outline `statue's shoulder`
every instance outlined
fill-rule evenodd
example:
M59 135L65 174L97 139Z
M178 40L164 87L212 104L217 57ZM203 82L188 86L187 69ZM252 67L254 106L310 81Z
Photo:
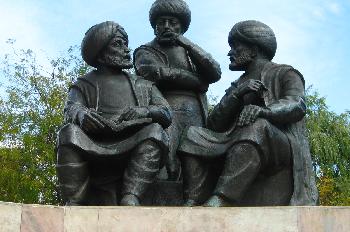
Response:
M155 39L154 40L146 44L142 45L136 49L135 50L133 54L133 62L136 69L138 68L139 62L143 63L145 60L149 62L156 62L168 64L168 58L166 54L161 48L160 46Z
M238 84L237 84L239 79L236 80L230 83L232 84L225 90L225 94L227 95L231 94L232 91L237 88Z
M160 47L159 43L155 40L157 39L153 39L153 40L139 47L151 48L156 49L154 48L158 48Z
M268 62L264 67L263 71L262 72L262 76L267 76L270 78L279 78L280 80L287 76L288 75L285 75L291 71L295 74L292 76L298 77L302 80L303 84L305 82L304 79L303 75L296 69L292 66L287 64L279 64L272 62Z
M151 81L147 80L140 76L137 76L137 83L147 88L153 88L154 85L155 87L155 83Z
M155 84L154 82L144 79L144 77L134 74L130 73L124 72L134 84L142 85L147 86L151 86Z
M97 84L99 74L94 70L87 73L86 74L79 77L77 79L73 84L72 86L80 87L85 86L96 86L96 82Z
M161 52L159 44L157 43L155 39L151 41L143 45L142 45L135 49L134 54L146 52L157 53Z
M287 64L279 64L272 62L268 62L264 67L263 72L273 72L284 73L288 71L294 71L298 74L302 76L302 74L296 69L292 66Z

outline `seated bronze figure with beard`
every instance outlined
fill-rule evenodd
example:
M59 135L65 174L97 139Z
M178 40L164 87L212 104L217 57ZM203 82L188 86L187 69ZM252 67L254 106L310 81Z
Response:
M212 169L216 176L215 187L211 190L212 196L206 201L205 206L236 206L240 205L249 206L276 205L317 205L318 196L307 138L306 138L304 118L306 111L304 87L304 80L300 72L288 65L282 65L271 62L276 52L277 44L275 35L271 28L259 21L249 20L235 24L229 34L228 41L231 48L228 54L231 62L229 68L233 71L244 71L243 75L237 80L232 83L221 100L214 108L208 118L208 128L196 127L192 126L186 131L180 144L179 150L185 153L184 156L195 157L212 164Z
M64 110L66 125L59 131L57 149L57 171L59 186L66 205L140 205L144 199L145 194L154 181L160 167L161 157L168 152L168 137L164 130L171 124L171 113L169 105L157 88L153 83L137 76L123 71L132 67L128 45L128 37L124 29L115 22L108 21L91 27L86 33L81 46L83 59L96 69L79 78L70 88L68 99Z

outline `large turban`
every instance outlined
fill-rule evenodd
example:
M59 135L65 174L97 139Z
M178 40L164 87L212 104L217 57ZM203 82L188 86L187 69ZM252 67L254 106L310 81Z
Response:
M128 36L123 27L116 23L111 21L107 21L93 26L85 33L85 35L81 45L81 53L82 57L86 63L94 67L97 65L96 60L101 51L102 51L115 36L118 32L125 37L126 40L128 40Z
M183 28L183 32L187 31L191 21L191 12L187 4L182 0L156 0L152 5L149 14L149 19L152 26L155 30L156 22L157 18L160 16L172 16L178 18L181 23Z
M249 44L258 45L266 54L271 61L274 56L277 48L277 43L275 35L273 31L270 27L263 23L258 21L252 20L244 21L238 23L234 25L229 34L228 39L229 44L231 44L233 40L237 39L240 41L245 42Z

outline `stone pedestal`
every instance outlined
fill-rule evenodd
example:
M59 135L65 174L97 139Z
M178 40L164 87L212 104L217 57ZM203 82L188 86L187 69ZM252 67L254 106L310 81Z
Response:
M76 232L80 231L105 232L129 232L151 231L158 232L182 232L199 231L203 232L210 231L216 232L233 231L253 232L258 231L275 232L311 232L315 231L338 232L346 232L350 231L350 207L245 207L230 208L178 207L61 207L37 205L25 205L10 203L0 202L0 232Z

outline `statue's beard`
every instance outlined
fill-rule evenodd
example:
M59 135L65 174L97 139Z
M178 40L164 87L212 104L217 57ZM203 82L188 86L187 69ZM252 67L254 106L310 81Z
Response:
M241 56L236 57L229 65L229 69L233 71L245 71L247 67L253 60L253 58L249 52L243 52L239 55Z
M157 38L158 43L162 45L167 45L172 46L176 44L174 39L166 38Z
M169 37L169 36L160 35L156 35L156 38L159 44L164 45L172 46L176 45L176 35L174 32L174 36Z
M133 65L130 60L130 58L129 58L118 56L111 54L106 54L104 57L104 64L107 66L116 68L121 69L129 69L133 67Z

